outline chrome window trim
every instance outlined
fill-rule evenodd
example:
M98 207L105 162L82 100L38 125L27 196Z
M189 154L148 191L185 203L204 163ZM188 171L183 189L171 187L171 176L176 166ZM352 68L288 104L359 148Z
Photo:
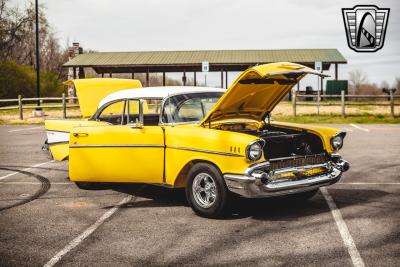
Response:
M144 113L143 106L144 100L159 100L163 101L163 98L157 97L148 97L144 98L123 98L111 101L104 104L100 107L98 109L95 113L89 120L93 120L97 121L99 116L104 109L110 105L121 101L124 101L124 105L123 112L122 116L124 117L126 109L126 105L128 100L128 104L130 100L138 101L139 103L139 122L143 125L144 118ZM163 105L162 104L161 107L161 111L163 107ZM160 111L160 115L161 117L161 113Z
M196 152L212 154L222 155L226 156L241 157L245 157L245 156L238 154L231 153L227 152L223 152L217 151L207 150L192 148L176 146L166 146L166 148L182 150L184 150Z

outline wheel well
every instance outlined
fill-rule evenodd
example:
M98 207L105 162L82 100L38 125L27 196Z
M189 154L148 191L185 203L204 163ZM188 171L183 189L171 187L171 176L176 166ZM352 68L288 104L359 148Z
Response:
M205 160L192 160L185 165L179 173L175 181L174 186L175 187L185 187L186 185L187 176L192 166L198 163L206 163L212 165L221 173L221 171L219 167L215 164L212 162Z

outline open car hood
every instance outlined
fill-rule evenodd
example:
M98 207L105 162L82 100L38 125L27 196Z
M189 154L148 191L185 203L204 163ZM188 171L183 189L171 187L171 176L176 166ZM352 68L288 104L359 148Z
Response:
M233 119L249 119L259 121L264 120L267 116L288 92L296 84L307 74L312 74L324 77L330 77L308 67L298 64L286 62L278 62L280 63L265 64L252 67L243 72L229 88L204 118L201 124L211 123L217 121Z
M97 110L98 105L101 100L109 94L120 90L136 88L140 88L143 86L139 80L126 79L106 78L92 78L90 79L81 79L69 80L63 83L69 85L73 84L76 90L79 102L82 117L86 118L92 116Z

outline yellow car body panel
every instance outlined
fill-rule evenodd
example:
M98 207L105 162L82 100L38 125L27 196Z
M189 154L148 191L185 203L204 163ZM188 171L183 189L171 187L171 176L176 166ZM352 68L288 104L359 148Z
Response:
M176 180L185 166L191 162L200 161L204 161L209 162L217 166L222 173L243 173L249 165L257 162L249 162L246 158L245 153L247 144L258 139L257 137L240 133L206 128L193 124L188 125L168 126L164 126L166 139L165 172L165 182L170 185L177 185Z
M71 181L122 182L132 182L163 183L164 144L163 130L158 126L149 126L141 128L133 128L128 125L105 125L107 126L84 127L74 127L70 135L70 144L69 173Z

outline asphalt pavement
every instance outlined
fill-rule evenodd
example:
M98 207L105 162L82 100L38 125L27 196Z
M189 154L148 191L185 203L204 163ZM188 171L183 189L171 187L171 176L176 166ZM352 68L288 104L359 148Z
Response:
M340 182L321 191L309 201L297 202L287 198L249 200L243 199L235 200L231 216L219 220L202 218L195 215L186 202L183 190L136 184L117 185L89 191L78 189L68 178L68 161L54 162L40 149L46 135L42 126L0 126L0 266L94 266L174 266L179 265L202 266L283 266L400 266L400 125L333 125L348 131L341 154L352 165Z

